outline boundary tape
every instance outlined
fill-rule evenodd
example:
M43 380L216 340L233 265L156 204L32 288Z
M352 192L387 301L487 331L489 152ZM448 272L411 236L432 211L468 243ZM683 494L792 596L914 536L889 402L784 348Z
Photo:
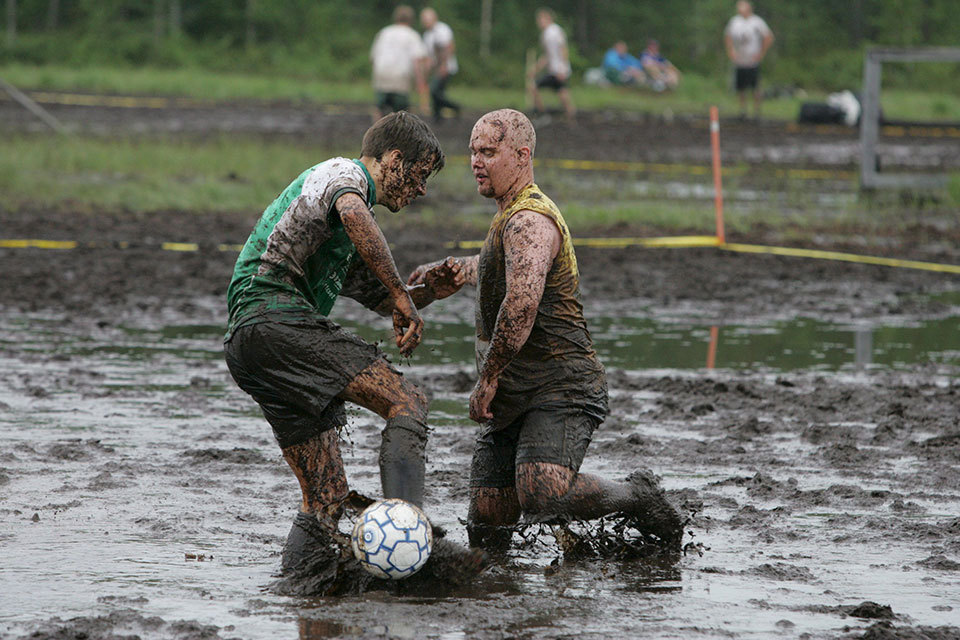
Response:
M653 163L634 161L606 161L541 158L534 158L534 167L557 168L567 170L644 173L674 175L681 174L699 176L711 175L711 168L698 165ZM722 169L722 174L731 178L751 174L772 175L776 177L800 180L827 180L848 181L853 179L858 175L854 171L839 169L778 168L771 170L758 167L737 166ZM448 156L448 161L456 165L469 166L469 158L465 156Z
M822 250L722 242L715 236L665 236L661 237L613 237L575 238L572 243L576 246L607 249L620 249L630 247L661 248L694 248L713 247L720 250L742 253L767 254L803 258L828 260L956 274L960 274L960 265L891 258ZM76 241L63 241L36 239L0 239L0 248L20 249L71 250L81 247L126 249L132 246L146 246L121 242L108 245L93 243L82 244ZM207 246L188 242L163 242L157 247L161 250L175 252L196 252L207 250ZM480 249L485 242L477 240L447 242L444 246L451 249ZM216 251L238 253L244 245L223 243L215 245Z

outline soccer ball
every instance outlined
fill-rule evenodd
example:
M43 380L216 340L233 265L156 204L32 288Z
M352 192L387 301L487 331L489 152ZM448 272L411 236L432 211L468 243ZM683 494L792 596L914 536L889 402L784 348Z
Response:
M373 503L361 513L352 531L351 539L354 556L368 572L379 578L400 579L413 575L426 563L432 550L432 528L426 516L420 508L401 499L388 499Z

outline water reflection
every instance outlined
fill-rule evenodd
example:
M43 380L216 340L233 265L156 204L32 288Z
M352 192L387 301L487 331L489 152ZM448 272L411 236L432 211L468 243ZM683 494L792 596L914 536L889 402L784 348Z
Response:
M702 324L664 321L643 317L602 317L590 320L591 331L599 354L606 367L632 370L651 369L714 369L790 371L801 370L850 371L887 368L904 370L929 363L960 367L960 317L955 316L905 325L873 326L847 326L805 318L754 324ZM411 364L473 364L473 325L465 321L434 323L430 326L425 342L414 355ZM369 340L383 339L387 331L356 323L343 323Z

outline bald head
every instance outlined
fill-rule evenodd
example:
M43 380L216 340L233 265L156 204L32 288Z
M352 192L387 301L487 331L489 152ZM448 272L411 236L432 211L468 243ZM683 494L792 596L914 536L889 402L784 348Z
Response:
M739 0L736 5L736 9L739 14L744 17L749 17L753 12L752 6L750 2L746 0Z
M495 198L501 208L524 187L533 182L533 152L537 141L532 123L523 113L512 109L503 109L484 114L474 126L470 137L471 168L477 181L479 193L486 197Z
M474 126L474 131L481 127L488 129L499 143L513 149L529 148L532 158L535 149L536 141L536 134L532 123L526 115L519 111L512 109L500 109L488 113L481 117Z

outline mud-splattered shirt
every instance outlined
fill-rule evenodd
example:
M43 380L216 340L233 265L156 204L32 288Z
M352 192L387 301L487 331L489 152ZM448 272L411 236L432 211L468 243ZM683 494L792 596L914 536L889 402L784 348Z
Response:
M376 201L375 186L365 167L358 161L341 158L333 158L308 169L299 176L266 208L240 253L227 294L229 317L226 341L238 327L251 323L287 318L293 319L306 313L328 314L339 294L355 298L369 308L376 308L387 295L387 290L373 275L360 258L354 245L345 231L335 207L336 200L346 193L357 193L370 208Z
M549 217L557 226L562 236L560 249L547 274L544 291L530 335L517 354L500 375L496 394L491 405L495 425L505 426L530 409L554 406L577 406L603 420L607 412L607 389L604 368L598 359L584 318L580 295L577 262L569 231L559 209L534 183L523 189L505 211L495 215L479 258L476 315L477 337L477 362L479 367L491 339L501 305L506 293L506 273L503 242L504 230L511 216L522 210L530 210Z

